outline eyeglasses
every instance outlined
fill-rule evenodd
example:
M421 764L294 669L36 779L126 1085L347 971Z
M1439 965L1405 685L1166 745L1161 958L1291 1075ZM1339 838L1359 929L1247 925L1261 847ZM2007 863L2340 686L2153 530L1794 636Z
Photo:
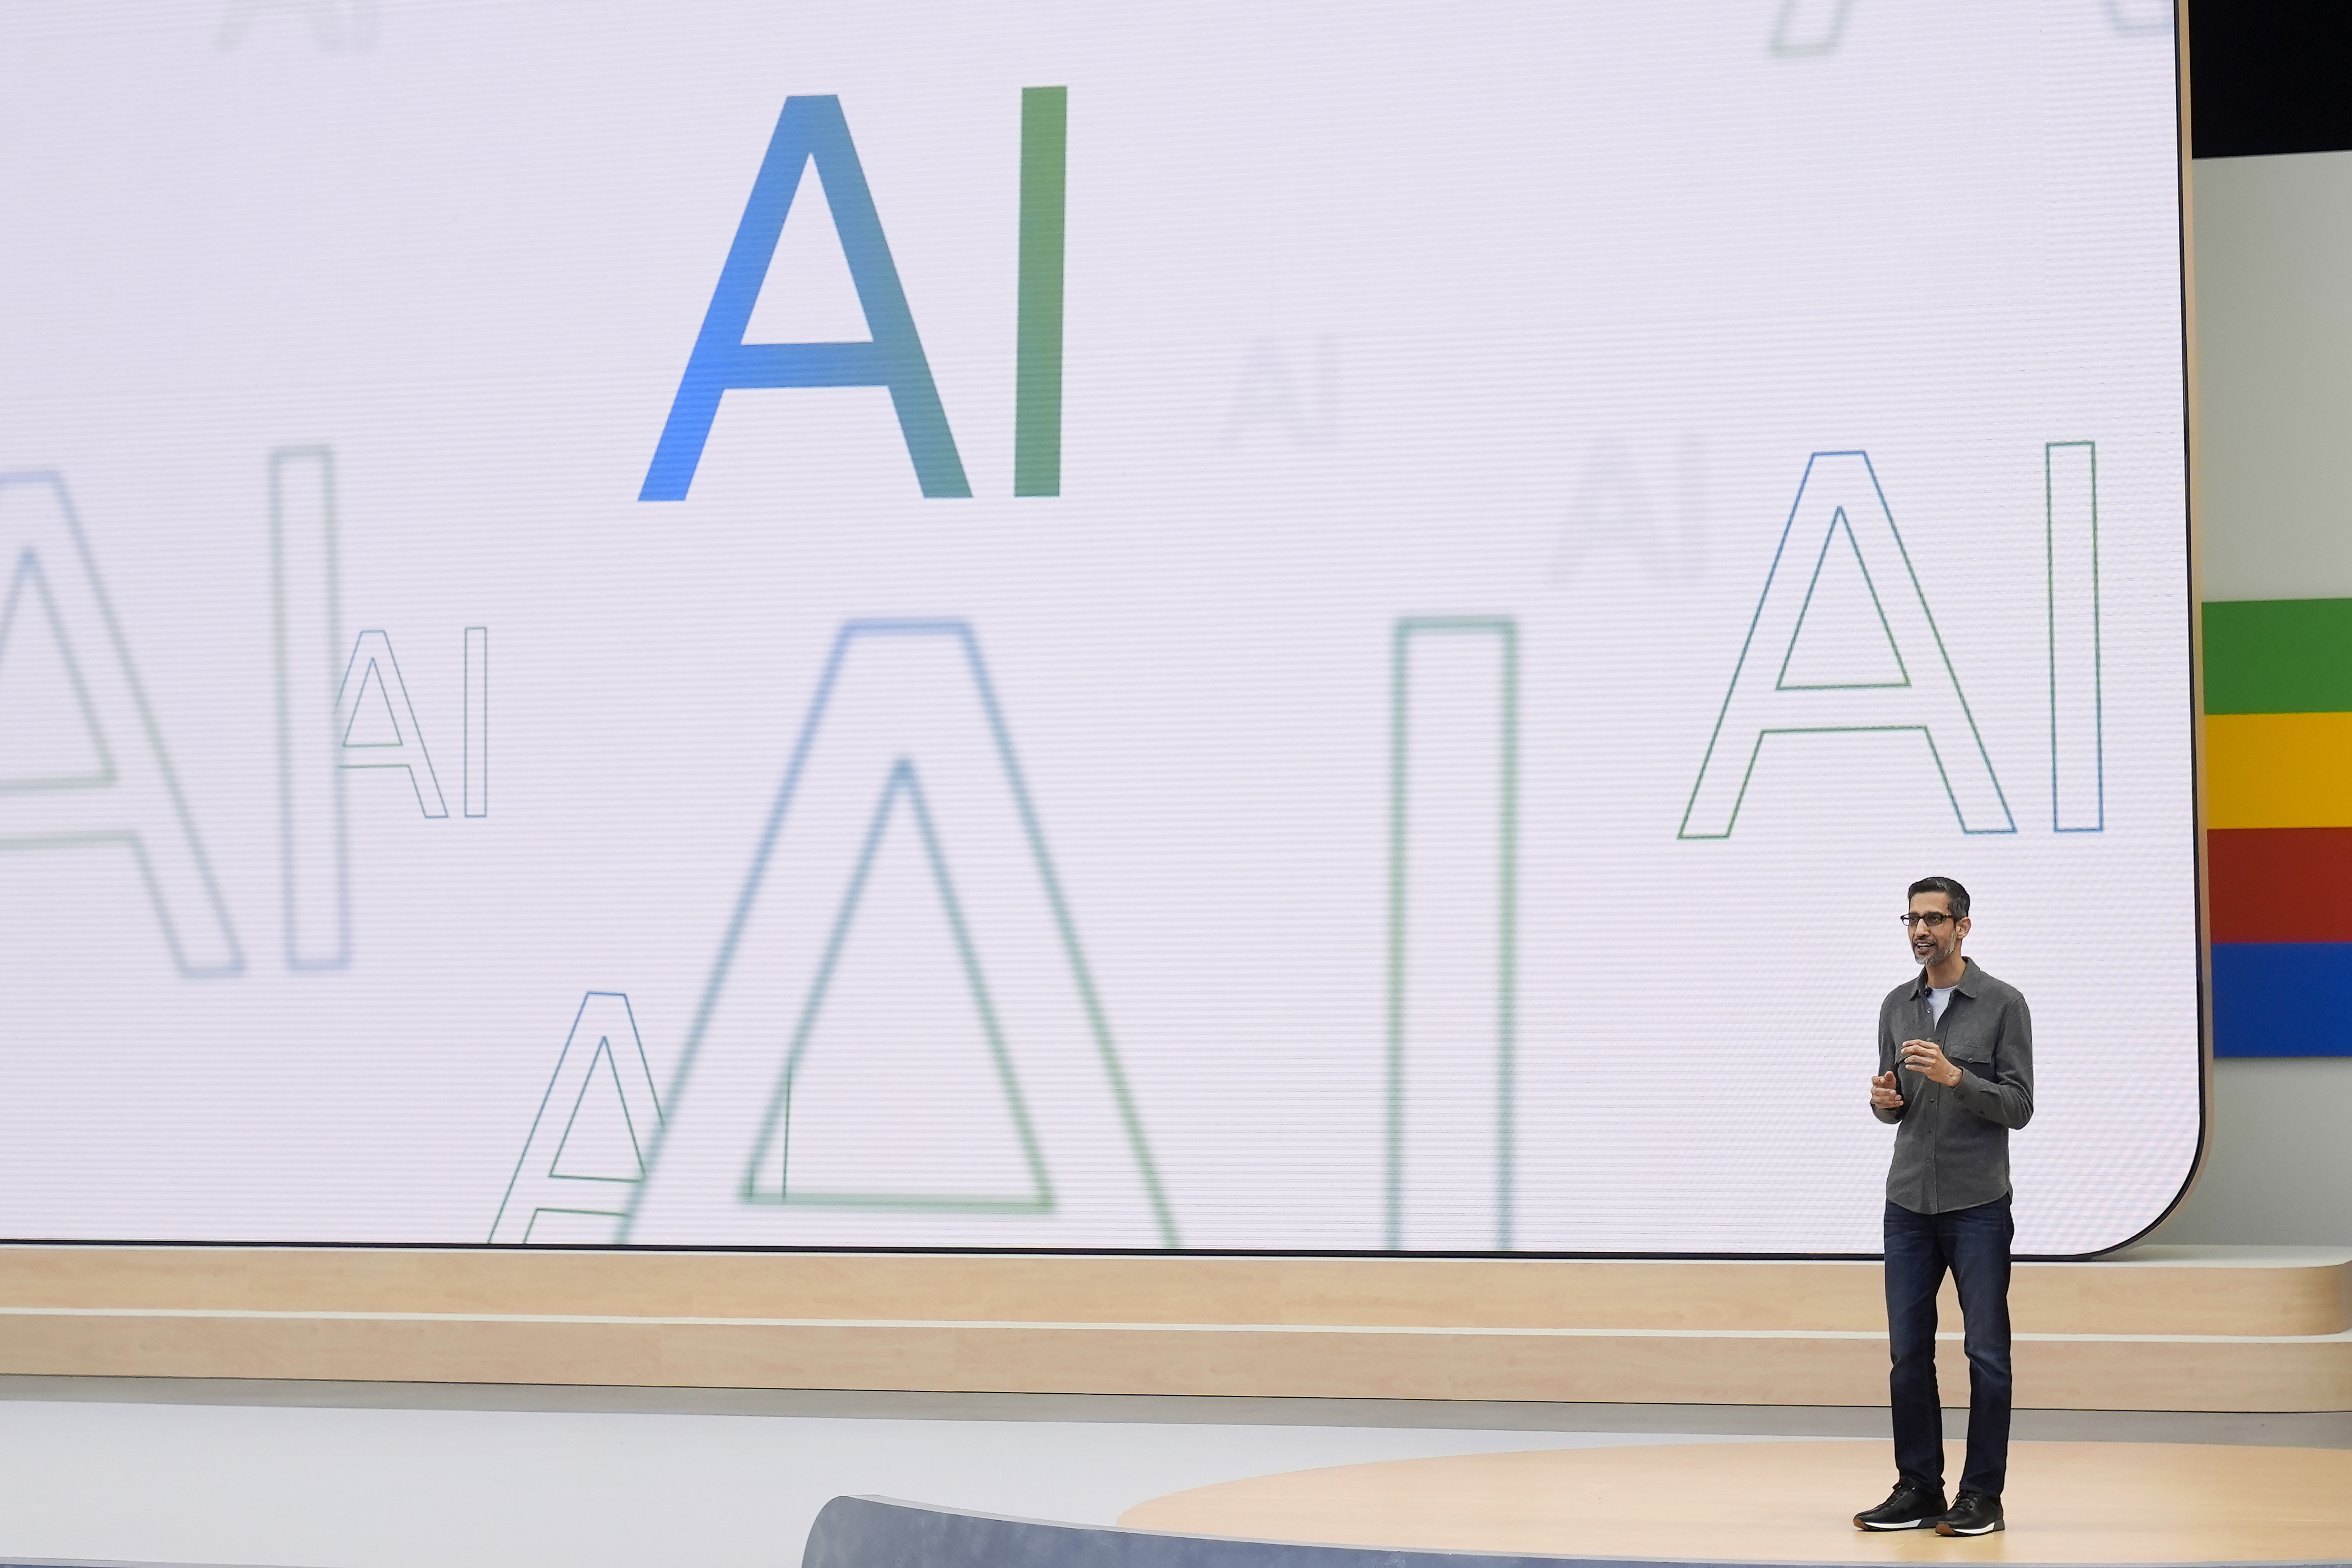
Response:
M1906 928L1916 925L1924 925L1932 931L1940 927L1956 917L1945 912L1930 912L1922 913L1905 913L1898 917Z

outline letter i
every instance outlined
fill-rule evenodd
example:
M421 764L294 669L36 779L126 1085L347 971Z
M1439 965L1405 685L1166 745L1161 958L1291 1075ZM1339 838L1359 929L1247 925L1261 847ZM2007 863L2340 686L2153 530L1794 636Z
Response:
M464 686L464 749L463 770L464 814L471 819L488 815L488 667L487 627L468 627L465 632Z
M286 965L295 971L337 970L351 962L352 940L343 772L340 758L337 683L342 673L332 451L323 446L294 446L272 451L268 467L280 810L282 897Z
M1017 293L1014 496L1059 496L1061 480L1065 221L1066 160L1066 87L1024 88L1023 94L1019 255Z

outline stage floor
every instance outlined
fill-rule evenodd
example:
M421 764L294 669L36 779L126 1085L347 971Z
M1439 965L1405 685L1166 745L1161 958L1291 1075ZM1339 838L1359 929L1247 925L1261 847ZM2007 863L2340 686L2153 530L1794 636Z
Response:
M803 1535L830 1499L860 1494L921 1500L942 1508L1105 1528L1144 1500L1279 1472L1460 1455L1697 1444L1716 1451L1769 1438L1797 1448L1865 1438L1864 1501L1884 1495L1886 1410L1878 1408L1572 1405L683 1388L0 1377L0 1563L68 1559L162 1563L275 1563L331 1568L626 1568L688 1561L700 1568L779 1568L798 1563ZM2352 1448L2352 1413L2237 1415L2019 1410L2020 1439L2222 1445L2268 1455L2284 1448ZM1826 1557L1857 1502L1836 1487L1799 1511ZM1160 1568L1214 1568L1180 1551L1151 1555ZM1737 1529L1708 1542L1707 1558L1738 1556ZM1116 1536L1090 1568L1122 1559Z
M1395 1548L1576 1557L1715 1558L1755 1562L1923 1562L2179 1563L2352 1561L2352 1452L2337 1449L2154 1443L2025 1442L2013 1447L2005 1532L1974 1539L1948 1539L1926 1531L1865 1534L1850 1527L1852 1514L1882 1500L1894 1478L1886 1442L1786 1441L1538 1451L1402 1460L1264 1476L1166 1495L1128 1510L1119 1524L1157 1531Z

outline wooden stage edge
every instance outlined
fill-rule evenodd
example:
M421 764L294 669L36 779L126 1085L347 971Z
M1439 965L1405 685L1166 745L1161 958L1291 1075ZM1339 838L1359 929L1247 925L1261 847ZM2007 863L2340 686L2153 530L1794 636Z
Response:
M2352 1450L2116 1443L2016 1444L2003 1496L2007 1529L1978 1539L1948 1539L1923 1531L1868 1534L1851 1528L1851 1514L1878 1502L1894 1479L1885 1443L1796 1441L1570 1448L1395 1461L1259 1477L1178 1493L1139 1504L1120 1517L1120 1526L1160 1533L1280 1542L1591 1560L1634 1558L1799 1563L2340 1563L2352 1558Z
M1885 1399L1885 1356L1878 1265L1871 1262L680 1253L0 1245L0 1374L917 1391L1522 1400L1639 1404L1868 1405ZM2042 1408L2271 1412L2352 1410L2352 1251L2151 1247L2093 1263L2021 1263L2013 1290L2019 1405ZM1947 1297L1946 1391L1965 1390L1956 1312Z

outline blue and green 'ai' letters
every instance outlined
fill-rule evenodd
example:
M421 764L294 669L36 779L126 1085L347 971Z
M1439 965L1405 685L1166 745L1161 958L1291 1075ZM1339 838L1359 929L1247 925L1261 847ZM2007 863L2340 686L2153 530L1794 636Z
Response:
M686 498L724 392L741 388L887 386L921 491L927 497L969 497L971 492L840 105L835 96L805 96L786 99L641 491L641 502ZM743 338L803 171L814 159L870 333L869 342L745 343Z

